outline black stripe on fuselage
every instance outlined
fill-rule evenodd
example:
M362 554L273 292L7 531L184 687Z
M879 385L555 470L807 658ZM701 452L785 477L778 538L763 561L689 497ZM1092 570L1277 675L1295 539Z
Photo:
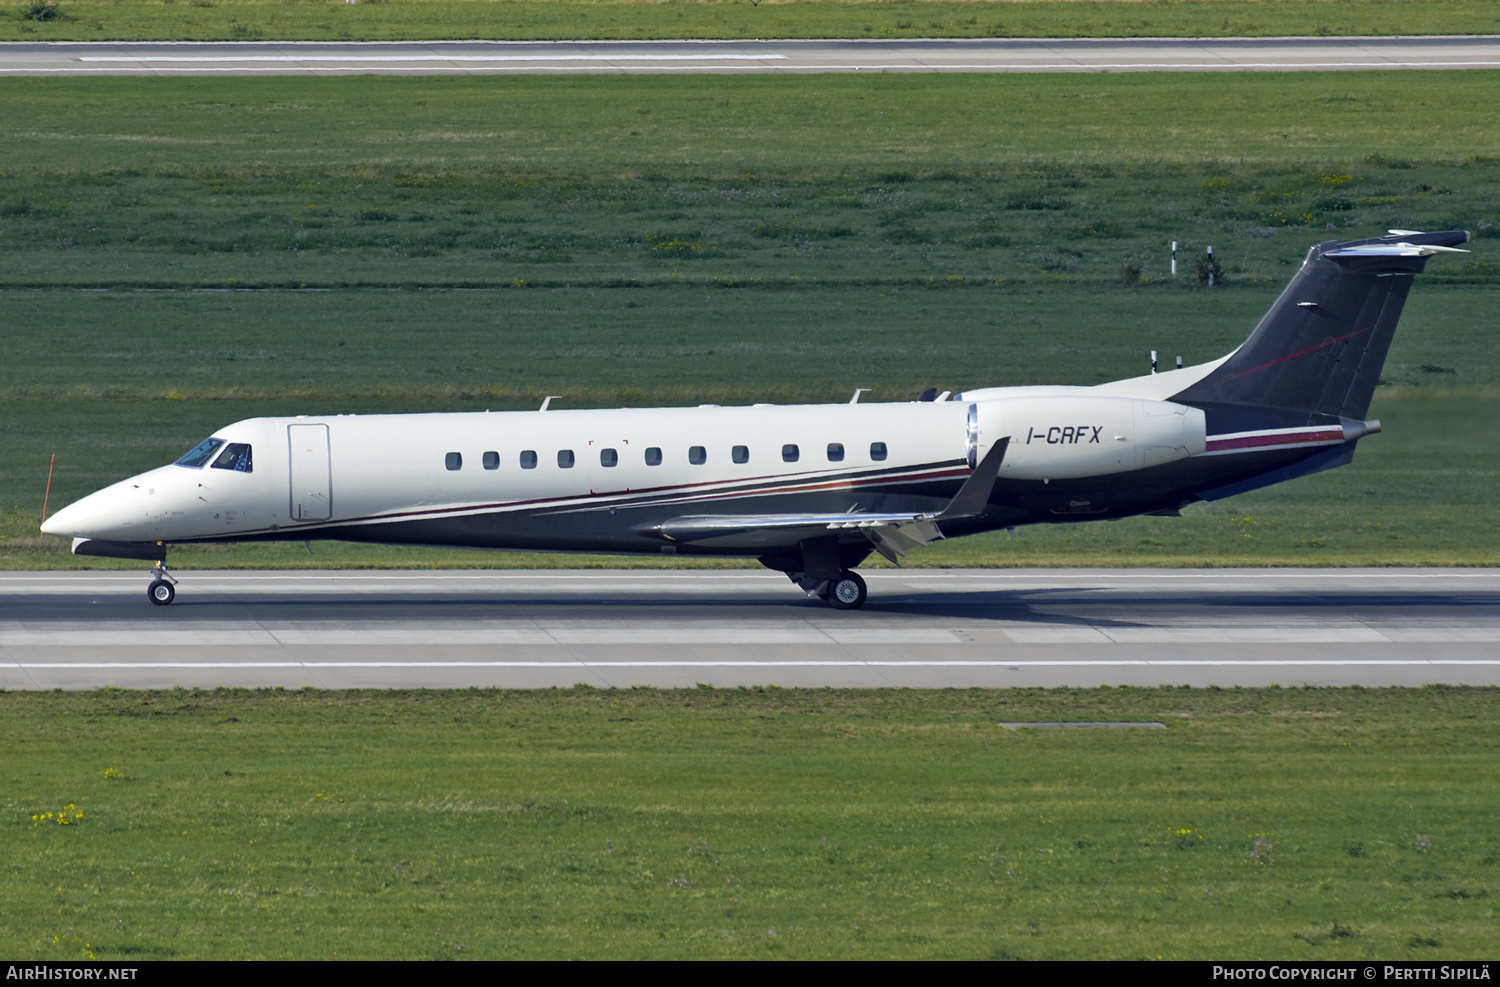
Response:
M660 539L639 529L680 515L694 497L681 495L714 482L615 493L441 509L304 525L176 542L299 540L314 537L360 542L506 549L582 551L603 553L745 555L743 550L664 545ZM1254 488L1257 479L1319 470L1351 450L1351 444L1311 449L1251 449L1231 455L1196 457L1128 473L1069 480L998 480L984 516L941 522L944 533L951 537L1018 525L1111 519L1174 509L1200 498L1200 493L1239 486ZM702 502L731 503L734 515L787 514L786 498L795 497L798 513L842 513L848 509L851 489L862 494L861 510L939 511L952 498L956 481L968 475L966 463L950 462L821 476L774 477L703 492ZM858 542L865 537L856 531L840 534L841 541ZM702 513L732 513L727 509Z
M828 509L841 513L849 508L847 495L851 490L883 500L918 498L923 502L913 508L913 514L942 504L971 472L964 460L829 473L810 473L752 478L747 481L717 480L633 490L628 489L516 501L458 505L288 525L209 538L185 539L180 542L281 540L305 538L316 534L350 540L386 541L384 537L351 537L352 532L367 528L384 529L407 523L473 516L524 515L533 525L544 519L590 513L632 511L632 523L639 523L642 511L659 511L661 520L677 515L684 506L735 501L735 512L746 512L745 502L796 496L814 502L840 496L839 505ZM778 506L775 512L786 513L786 506Z

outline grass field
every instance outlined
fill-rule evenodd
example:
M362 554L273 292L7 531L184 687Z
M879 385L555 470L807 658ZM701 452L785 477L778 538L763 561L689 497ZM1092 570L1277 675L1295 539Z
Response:
M1073 75L696 76L448 78L0 78L0 133L6 141L5 175L46 177L143 173L227 181L226 192L254 191L249 179L272 180L455 175L523 183L637 176L734 182L893 175L1067 176L1067 172L1138 175L1335 166L1471 163L1489 169L1500 155L1491 71L1411 71L1366 73L1144 73Z
M0 952L12 959L539 958L1463 959L1492 957L1500 878L1494 690L1178 689L947 691L720 690L389 693L146 692L0 694L2 811L10 832L0 885ZM1158 731L1007 731L999 722L1104 719L1166 722Z
M367 0L355 6L324 0L156 0L30 0L9 6L0 20L0 40L269 40L526 39L1056 37L1212 37L1479 34L1500 32L1500 7L1492 0L1449 3L1432 0L1138 0L1091 2L1047 0L865 2L764 0L756 3L613 0L490 3L485 0Z
M1235 500L1217 512L961 541L922 553L920 564L1493 564L1500 551L1493 498L1495 439L1476 424L1495 417L1500 363L1487 336L1496 302L1496 130L1489 73L1402 73L1389 75L1030 77L526 79L0 80L0 127L10 152L0 177L0 282L6 314L6 360L0 364L0 566L79 564L35 539L51 455L58 455L52 509L108 482L170 460L217 426L261 414L529 408L551 393L567 407L843 400L859 386L879 400L907 400L926 386L1096 382L1145 371L1149 349L1193 363L1217 357L1241 341L1313 242L1404 228L1471 228L1475 254L1437 262L1414 292L1375 407L1388 432L1365 443L1354 467ZM538 558L330 547L314 557L275 546L179 553L185 565L537 565ZM1210 244L1229 272L1227 287L1198 286L1194 263ZM1168 276L1168 241L1179 240L1182 277Z
M769 78L490 79L0 80L0 133L8 146L0 186L0 287L802 287L818 285L954 286L1040 279L1050 285L1164 278L1169 240L1179 240L1186 274L1208 245L1240 280L1282 282L1315 239L1369 236L1392 226L1469 228L1482 238L1500 233L1494 183L1500 149L1489 73L1409 73L1233 76ZM1482 251L1475 258L1435 263L1430 280L1494 285L1497 267Z
M1179 285L1196 285L1196 264L1210 246L1233 280L1272 288L1290 276L1313 241L1382 235L1387 228L1468 228L1483 240L1500 235L1500 206L1491 195L1492 166L1473 163L1392 168L1373 163L1349 168L1254 169L1097 175L1082 167L1004 176L879 174L855 178L700 180L603 179L556 182L449 176L209 178L176 174L0 177L0 288L685 288L694 294L738 288L884 287L959 288L996 284L1127 286L1169 282L1171 241L1179 242ZM1483 251L1435 260L1423 283L1496 285L1500 267Z

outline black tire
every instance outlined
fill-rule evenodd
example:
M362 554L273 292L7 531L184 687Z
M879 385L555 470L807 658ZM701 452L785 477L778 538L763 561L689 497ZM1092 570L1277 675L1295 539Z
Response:
M171 604L175 597L175 589L171 583L162 580L152 581L148 589L148 597L154 605L163 606Z
M862 608L867 598L867 589L865 581L855 572L847 570L830 583L825 600L836 609L852 610Z

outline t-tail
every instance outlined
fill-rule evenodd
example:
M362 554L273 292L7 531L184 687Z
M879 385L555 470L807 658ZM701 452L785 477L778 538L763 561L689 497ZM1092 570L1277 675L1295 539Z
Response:
M1434 253L1461 252L1454 246L1470 239L1466 231L1424 233L1396 230L1380 238L1344 242L1328 241L1312 247L1298 272L1243 345L1206 376L1169 399L1205 410L1210 435L1269 428L1344 427L1346 433L1361 430L1412 280Z

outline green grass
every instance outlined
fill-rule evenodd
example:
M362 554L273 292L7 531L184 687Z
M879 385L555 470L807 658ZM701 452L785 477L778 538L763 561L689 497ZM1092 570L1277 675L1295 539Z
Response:
M1164 368L1179 354L1190 364L1216 359L1240 343L1277 295L1280 284L1244 285L1212 290L1164 285L1135 288L1026 284L960 289L821 287L782 291L589 289L328 292L58 291L5 293L7 320L15 328L0 375L0 395L18 409L58 401L69 414L109 414L110 402L155 402L153 413L180 422L183 404L202 409L182 442L207 420L254 412L254 402L273 402L280 413L331 414L346 411L533 409L546 394L562 395L557 407L602 407L842 400L857 387L873 388L867 400L911 400L927 385L954 390L993 385L1092 384L1149 372L1149 350L1157 349ZM1414 290L1384 372L1386 384L1422 391L1500 392L1500 359L1487 349L1486 316L1500 304L1500 287L1421 285Z
M222 179L236 192L250 179L349 176L486 176L523 184L636 174L670 179L744 180L938 173L992 177L1066 169L1129 174L1184 170L1353 165L1373 156L1377 163L1493 161L1500 153L1492 111L1493 71L1387 72L881 75L406 78L0 78L0 134L6 142L5 174L49 175L182 172L202 180Z
M1045 0L950 2L786 2L767 0L761 3L703 2L476 2L472 0L368 0L358 5L274 0L189 0L181 3L116 0L59 0L52 4L12 3L0 19L0 40L287 40L511 39L1061 37L1212 37L1477 34L1495 33L1500 26L1500 6L1491 0L1446 3L1429 0L1367 0L1357 3L1317 0L1177 0L1170 2L1052 2Z
M1180 240L1185 270L1211 244L1236 276L1282 281L1314 238L1372 235L1390 226L1465 226L1486 237L1500 230L1492 189L1500 142L1488 109L1492 77L1485 73L1322 74L1223 76L1012 77L504 79L0 80L0 131L9 149L0 180L0 284L17 287L788 286L806 282L907 285L984 283L995 278L1116 282L1127 263L1154 279L1166 274L1166 242ZM1433 265L1445 280L1495 283L1495 265L1483 256Z
M586 688L535 692L256 693L243 690L0 694L2 820L9 831L0 892L0 952L17 961L298 958L897 958L1398 960L1490 957L1500 884L1494 690L1433 687L1417 690L713 690L601 692ZM1000 721L1162 720L1160 731L1007 731Z
M1483 240L1500 235L1500 209L1489 193L1495 167L1487 162L1397 167L1362 162L1346 168L1189 170L1185 173L1092 174L1085 168L990 176L968 174L920 178L901 173L819 179L509 181L483 177L249 177L233 179L177 174L0 176L0 286L16 288L684 288L694 295L735 288L888 287L970 287L998 283L1111 286L1169 279L1169 242L1178 241L1180 284L1195 285L1195 263L1211 245L1232 280L1269 287L1291 276L1311 242L1381 235L1389 228L1469 228ZM1498 284L1500 269L1480 245L1478 254L1436 260L1425 282ZM516 295L504 308L550 304Z

